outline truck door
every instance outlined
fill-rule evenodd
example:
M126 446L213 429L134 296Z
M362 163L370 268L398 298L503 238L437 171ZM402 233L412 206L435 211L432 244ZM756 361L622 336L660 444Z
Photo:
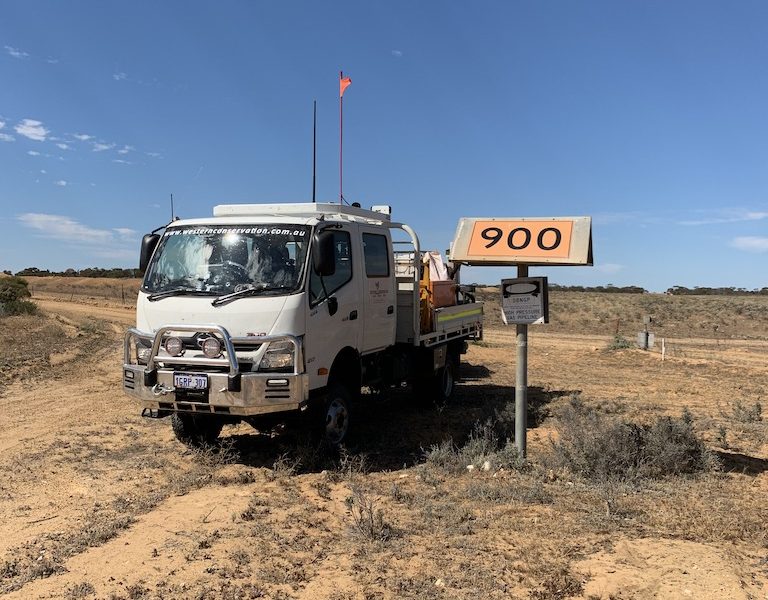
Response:
M361 274L363 306L363 337L361 353L370 353L393 345L395 341L396 321L396 287L390 233L388 229L360 226L364 267Z
M335 271L333 275L322 278L309 266L308 298L309 308L305 340L305 358L311 389L327 385L327 378L334 359L341 349L348 346L357 350L362 327L360 299L357 280L363 271L354 259L359 255L352 250L358 234L356 224L345 225L333 231L334 243Z

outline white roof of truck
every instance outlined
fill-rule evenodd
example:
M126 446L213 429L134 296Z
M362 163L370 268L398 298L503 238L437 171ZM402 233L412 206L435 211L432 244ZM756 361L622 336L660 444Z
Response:
M213 210L213 217L285 217L289 216L304 219L332 220L366 221L380 223L390 220L391 208L387 206L377 207L371 210L353 206L325 203L287 203L283 204L228 204L215 206Z

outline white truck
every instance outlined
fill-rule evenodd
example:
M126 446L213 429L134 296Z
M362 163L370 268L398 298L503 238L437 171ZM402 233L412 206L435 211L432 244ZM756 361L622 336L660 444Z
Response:
M382 389L412 382L417 393L414 402L428 397L444 401L453 394L461 354L467 350L467 340L482 337L483 306L469 293L462 293L456 280L450 282L451 300L438 307L431 301L422 276L424 268L418 237L409 226L391 221L389 207L363 208L328 203L218 205L210 218L173 221L142 239L140 265L145 274L137 301L136 327L128 329L124 342L123 391L140 402L144 416L171 417L174 431L180 441L192 446L215 442L224 424L245 421L259 429L296 414L315 425L318 433L335 446L345 441L362 387Z

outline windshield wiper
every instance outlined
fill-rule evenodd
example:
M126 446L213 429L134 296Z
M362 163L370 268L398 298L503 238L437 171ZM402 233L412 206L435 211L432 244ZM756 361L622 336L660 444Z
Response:
M197 293L197 290L186 288L175 288L151 294L147 297L148 301L153 302L165 298L173 296L182 295L193 294Z
M243 289L224 295L218 297L211 302L212 306L220 306L241 298L259 294L264 292L293 289L293 286L272 286L262 285L258 287L250 287Z

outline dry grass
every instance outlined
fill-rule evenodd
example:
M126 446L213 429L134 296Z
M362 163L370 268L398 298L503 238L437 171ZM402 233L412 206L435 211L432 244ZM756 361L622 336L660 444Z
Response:
M89 420L51 423L0 457L6 477L0 484L0 507L13 527L14 543L6 543L0 556L0 592L75 598L332 598L561 599L586 595L591 573L578 568L581 560L628 540L685 540L728 549L727 557L750 593L759 582L768 585L765 493L768 461L761 392L768 383L764 364L757 359L744 364L704 358L673 358L664 363L640 351L604 352L605 344L532 335L530 362L529 458L522 461L513 447L513 344L501 329L467 355L456 401L438 410L415 407L408 391L394 391L389 398L365 395L355 414L360 443L332 453L290 433L256 433L245 427L224 428L224 446L192 453L173 441L166 422L140 422L131 407L88 413L76 393L68 398ZM596 327L606 340L613 336L611 314L624 312L627 323L657 302L660 327L672 328L671 315L683 315L698 299L612 298L572 298L565 293L556 312L571 310L554 328ZM115 334L94 309L94 320L75 323L47 319L27 337L18 336L7 381L37 382L35 372L50 374L55 367L41 364L24 374L21 344L43 344L42 337L99 349L103 358L119 360ZM82 573L82 560L91 568L118 545L131 567L109 578ZM162 536L148 545L142 537L155 514L163 514ZM105 407L122 406L118 381L103 395ZM85 353L77 359L85 385L100 361L87 362ZM688 316L688 334L711 315ZM710 471L714 445L722 471ZM752 318L754 310L744 304L742 314ZM728 445L717 443L720 426ZM630 326L620 334L633 338Z

